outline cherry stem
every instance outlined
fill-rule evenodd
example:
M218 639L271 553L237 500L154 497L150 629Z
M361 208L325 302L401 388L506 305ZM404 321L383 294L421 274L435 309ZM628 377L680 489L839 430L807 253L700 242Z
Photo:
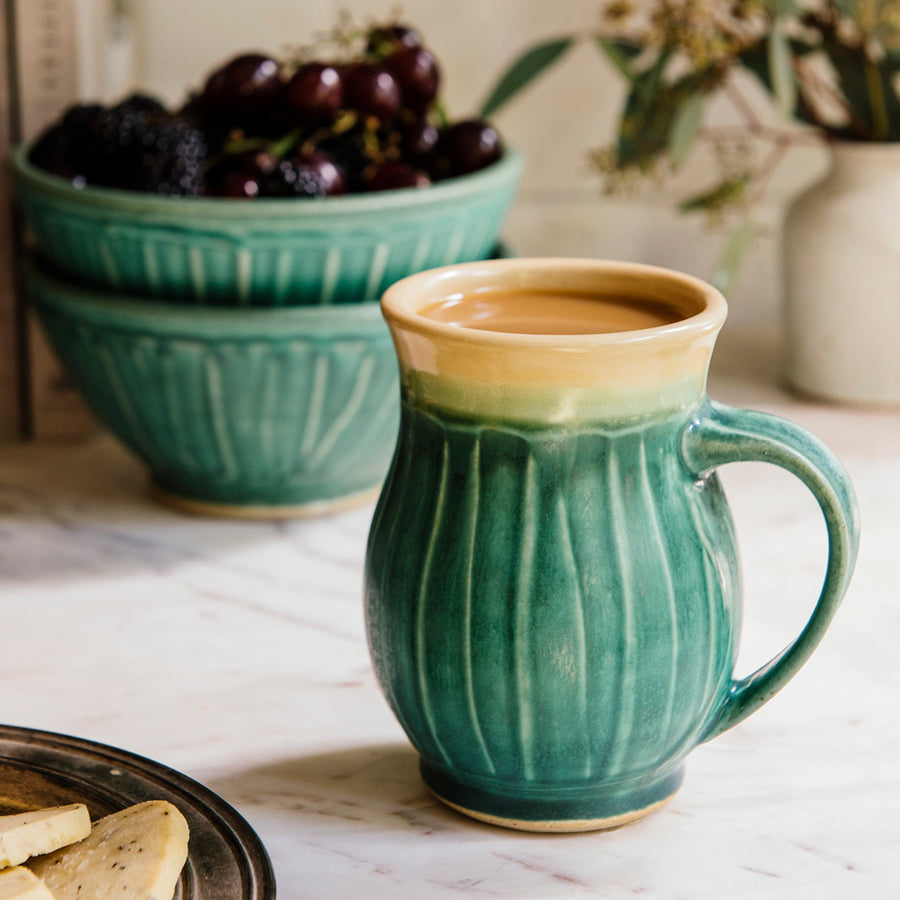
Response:
M301 137L303 132L301 128L295 128L276 141L271 143L269 147L270 152L277 158L281 159L297 144Z
M436 118L438 123L438 127L442 128L447 127L450 123L450 118L444 104L440 98L435 98L432 105L432 109Z

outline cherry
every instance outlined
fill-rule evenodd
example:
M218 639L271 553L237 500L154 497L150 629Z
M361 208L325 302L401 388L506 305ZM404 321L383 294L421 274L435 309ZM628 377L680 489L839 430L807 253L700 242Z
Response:
M235 199L253 199L261 195L262 189L259 178L252 174L242 171L231 171L223 175L217 192L219 196Z
M293 118L300 124L312 125L326 122L332 118L342 106L344 95L343 85L340 73L334 66L326 63L312 62L299 67L286 86L284 101Z
M242 198L260 196L264 194L266 184L270 175L278 165L278 159L268 150L262 148L227 155L208 171L206 179L206 193L213 196L237 197Z
M417 120L403 127L401 134L401 145L404 158L411 162L426 162L431 156L439 140L439 130L425 120Z
M383 165L376 169L367 180L367 189L371 192L407 188L423 188L431 185L431 178L423 171L403 162L391 162Z
M498 132L488 123L481 120L464 120L450 126L441 133L436 153L436 173L441 177L462 175L484 168L494 163L502 156L503 148Z
M251 53L235 57L213 72L208 78L202 93L202 102L217 118L227 118L231 124L240 125L264 117L270 107L280 99L283 88L280 65L275 59L263 54Z
M328 154L343 172L346 178L348 191L355 192L365 189L365 175L367 168L373 163L373 156L380 152L381 142L379 130L372 130L366 122L357 121L349 129L325 136L317 145L317 149Z
M404 106L419 111L426 109L438 92L440 78L437 63L434 56L426 49L419 47L402 46L391 54L384 62L400 86Z
M281 161L269 180L269 195L282 196L318 197L341 195L346 192L346 179L342 170L330 155L321 151L305 151Z
M240 169L252 175L268 175L278 166L278 159L271 151L264 149L246 151L238 155L235 162Z
M396 115L401 105L401 92L398 82L388 69L383 65L372 63L360 63L349 67L344 76L344 82L346 105L364 116L374 116L380 119L389 119Z
M391 48L402 46L415 48L422 46L422 39L418 31L406 25L396 23L391 25L377 26L369 31L366 50L370 54L378 54L384 51L384 48Z
M317 172L322 181L324 191L326 196L333 196L346 193L347 188L345 175L342 169L331 155L320 150L302 152L297 158L299 162L308 168Z
M498 134L488 123L474 119L438 128L429 123L442 80L439 63L418 31L398 21L369 27L340 62L324 57L304 62L284 62L262 52L246 52L221 61L177 113L169 113L155 98L136 94L110 106L76 106L38 139L30 153L33 162L69 180L133 190L234 197L275 196L321 197L360 191L422 187L440 179L476 171L495 162L504 152Z

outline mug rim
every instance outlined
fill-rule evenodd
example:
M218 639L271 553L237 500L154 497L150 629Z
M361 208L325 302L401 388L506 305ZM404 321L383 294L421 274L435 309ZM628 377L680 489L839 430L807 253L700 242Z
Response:
M727 303L721 292L703 280L679 271L652 265L614 260L567 257L528 257L460 263L427 270L399 280L386 289L381 299L381 311L389 324L397 324L406 330L448 339L500 345L532 345L539 347L585 348L613 344L619 345L709 333L720 329L727 315ZM698 302L698 309L671 323L645 328L611 332L570 334L491 331L442 322L421 314L422 308L468 290L489 292L491 283L501 290L530 289L576 292L572 287L560 284L567 278L585 279L593 276L618 279L620 289L616 291L597 291L595 296L621 295L621 283L634 285L625 296L650 300L672 300L653 294L650 288L675 290L683 302L689 297ZM577 293L593 293L588 287L577 289ZM510 283L510 275L518 275L518 283Z

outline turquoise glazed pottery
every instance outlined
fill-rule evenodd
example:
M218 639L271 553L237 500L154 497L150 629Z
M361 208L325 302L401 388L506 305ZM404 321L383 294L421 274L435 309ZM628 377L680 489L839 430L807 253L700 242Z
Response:
M175 198L93 187L80 189L29 164L26 147L20 147L13 156L16 192L35 237L40 256L61 273L109 289L200 304L251 306L323 305L372 300L396 279L430 267L489 256L515 193L522 166L520 155L509 149L500 161L482 171L441 182L422 190L408 189L307 200L263 199L248 201L211 198Z
M382 300L401 368L402 413L397 450L372 522L365 571L367 624L372 657L384 694L420 756L424 781L443 802L480 820L531 831L575 831L618 826L661 806L679 788L687 753L753 713L792 677L817 645L847 587L858 546L853 490L838 461L817 439L782 419L716 404L704 396L708 362L727 309L720 293L690 277L651 267L594 261L521 259L468 264L415 275L392 286ZM733 677L741 612L741 586L732 520L715 470L721 463L760 459L788 469L808 486L823 510L830 544L826 581L808 623L792 646L745 679ZM502 333L438 321L422 312L427 305L496 290L544 290L623 299L636 306L664 302L679 315L673 324L609 334Z
M285 516L326 511L370 497L385 476L396 434L398 414L396 363L388 331L375 302L343 306L245 310L190 307L75 288L33 268L28 273L29 294L53 348L102 423L149 466L158 493L170 502L196 512L244 516Z

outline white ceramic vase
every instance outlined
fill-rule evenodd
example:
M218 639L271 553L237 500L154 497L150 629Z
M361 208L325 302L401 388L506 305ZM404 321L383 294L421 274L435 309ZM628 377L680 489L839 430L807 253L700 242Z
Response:
M858 404L900 405L900 155L900 145L837 142L832 145L833 165L827 177L800 196L790 207L785 221L784 240L786 291L786 374L789 385L804 394L826 400Z

